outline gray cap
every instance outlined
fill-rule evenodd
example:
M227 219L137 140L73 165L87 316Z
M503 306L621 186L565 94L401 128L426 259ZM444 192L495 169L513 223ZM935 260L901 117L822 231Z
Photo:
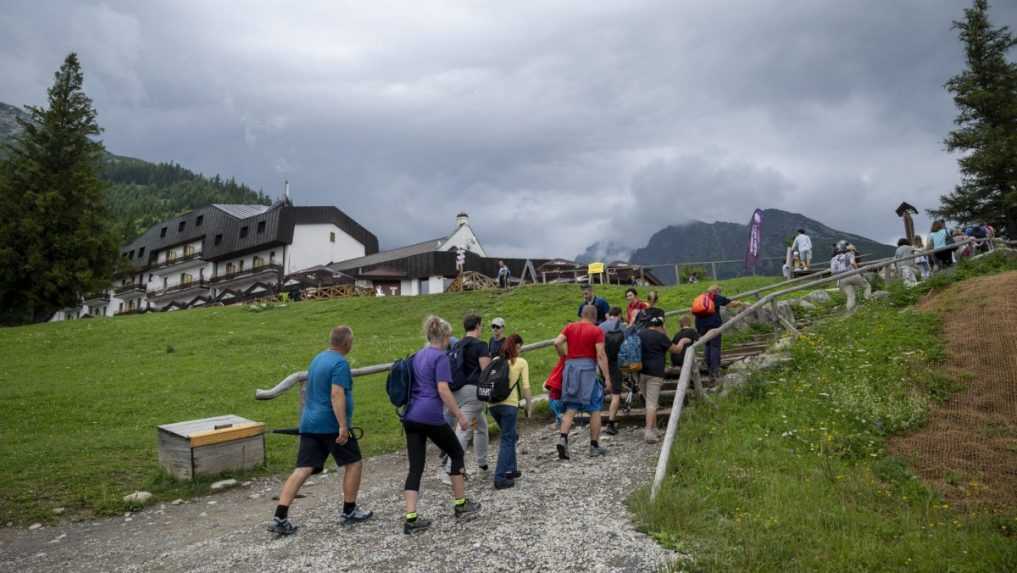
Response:
M505 322L503 318L499 317L496 318L495 318L491 321L491 325L494 326L504 327L505 326Z

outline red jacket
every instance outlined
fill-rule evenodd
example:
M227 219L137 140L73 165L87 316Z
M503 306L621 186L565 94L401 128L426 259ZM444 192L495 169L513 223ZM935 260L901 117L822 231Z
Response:
M561 397L561 393L563 382L563 372L565 364L565 357L561 356L558 362L551 372L544 384L544 388L548 390L550 400L559 400Z

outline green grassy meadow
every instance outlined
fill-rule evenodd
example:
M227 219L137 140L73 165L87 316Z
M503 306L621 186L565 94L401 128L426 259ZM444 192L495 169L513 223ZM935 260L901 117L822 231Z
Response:
M957 387L940 373L944 355L939 317L910 307L921 294L967 277L1014 268L1014 259L990 258L976 264L962 264L953 275L937 277L921 288L908 290L892 283L889 301L865 303L853 316L825 319L792 345L793 362L779 369L755 373L752 381L713 407L695 404L683 415L667 478L655 504L649 503L647 490L638 492L630 501L641 527L666 545L691 555L692 561L681 563L682 571L1017 571L1017 517L975 509L959 511L922 484L901 460L888 456L885 447L888 436L922 426L932 403L947 398Z
M0 497L0 523L53 519L52 508L65 507L70 516L123 511L122 496L138 489L149 490L162 500L206 491L209 480L182 484L167 478L157 466L156 425L225 414L235 414L266 423L270 429L296 426L297 396L295 391L271 401L255 401L255 388L269 388L291 372L305 369L311 358L326 346L329 328L341 323L352 325L356 342L349 358L353 368L392 360L422 346L421 321L430 312L447 318L461 335L461 317L468 312L478 312L488 321L497 315L507 319L507 333L519 332L528 343L552 337L568 320L573 320L581 297L576 286L546 285L501 292L486 291L414 297L359 298L303 302L257 312L238 306L76 321L0 329ZM355 378L356 424L366 430L362 443L366 456L394 450L403 446L398 422L383 390L384 375ZM292 468L296 442L293 436L268 435L267 472L283 472ZM663 309L687 307L703 285L686 285L659 289ZM553 363L553 351L541 350L528 355L533 382L539 386ZM776 278L750 277L725 282L725 293L737 293L773 282ZM612 305L624 306L624 287L597 287Z

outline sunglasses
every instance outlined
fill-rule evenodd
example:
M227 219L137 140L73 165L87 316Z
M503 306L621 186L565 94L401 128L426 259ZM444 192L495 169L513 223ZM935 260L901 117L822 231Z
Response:
M498 329L498 330L502 329L502 326L494 325L492 325L491 328L494 329Z

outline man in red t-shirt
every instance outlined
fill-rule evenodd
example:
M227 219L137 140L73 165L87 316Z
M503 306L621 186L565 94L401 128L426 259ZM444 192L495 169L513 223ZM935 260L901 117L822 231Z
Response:
M630 327L633 326L640 311L647 309L650 305L639 299L637 290L634 288L630 288L626 290L625 297L628 303L626 317L626 325Z
M604 332L596 325L597 307L587 304L582 310L581 320L567 325L554 340L554 345L559 355L565 358L561 399L564 412L560 428L560 438L557 446L559 459L569 459L568 436L575 414L581 411L590 413L591 457L606 455L606 449L599 446L599 439L604 392L611 384L610 373L604 345ZM595 378L598 366L603 378L603 385Z

